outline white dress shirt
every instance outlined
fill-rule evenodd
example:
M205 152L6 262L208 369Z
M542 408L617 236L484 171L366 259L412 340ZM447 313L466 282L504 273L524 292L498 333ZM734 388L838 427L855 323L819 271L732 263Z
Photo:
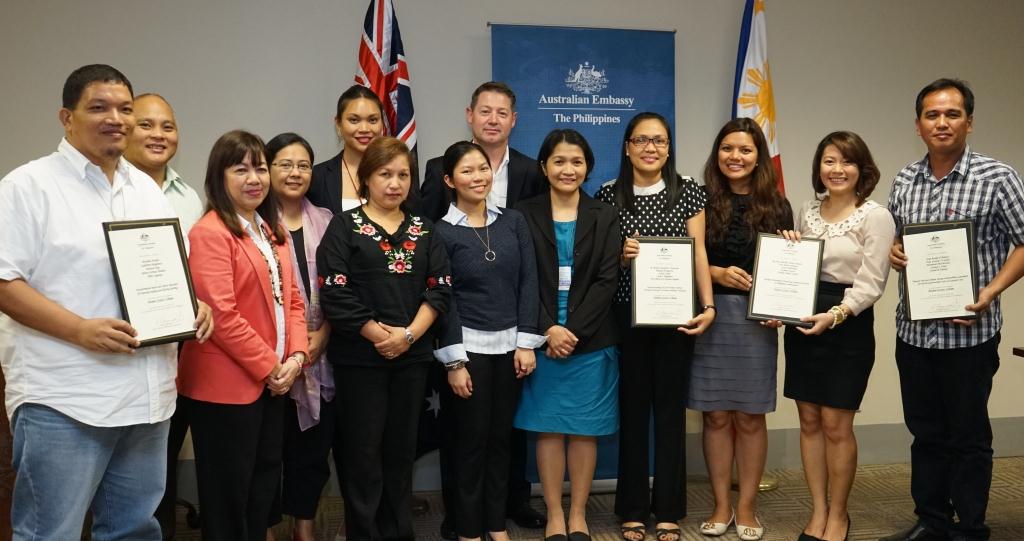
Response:
M487 197L488 204L496 207L507 208L508 184L508 167L510 159L510 153L509 148L506 144L505 152L502 161L496 165L492 164L492 185L491 190Z
M545 336L522 332L518 332L518 326L498 331L484 331L462 326L462 336L463 340L461 344L454 344L434 351L435 358L446 364L460 360L468 360L467 352L496 355L513 351L517 348L535 349L542 346L547 340ZM468 216L452 203L447 213L441 220L456 226L473 227L469 224ZM485 226L492 225L501 213L499 207L487 201ZM506 164L508 156L506 151Z
M0 280L22 279L41 294L83 318L122 318L101 222L130 219L174 218L173 208L150 177L121 159L111 184L104 173L64 139L56 152L17 168L0 181ZM9 353L0 358L7 381L6 402L8 416L25 402L47 406L88 425L107 427L159 422L168 419L174 411L176 366L175 344L139 348L132 354L108 354L93 352L11 321Z

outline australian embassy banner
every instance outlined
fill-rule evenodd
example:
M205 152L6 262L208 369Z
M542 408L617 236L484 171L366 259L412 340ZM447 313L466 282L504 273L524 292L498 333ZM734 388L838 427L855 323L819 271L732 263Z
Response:
M567 27L491 24L492 60L492 79L507 83L516 94L517 121L510 141L511 146L535 158L545 136L554 128L570 128L581 132L593 148L596 164L584 189L592 195L604 182L617 177L623 149L624 130L631 118L639 112L652 111L667 117L670 126L674 126L674 32ZM617 435L599 438L596 479L616 478L617 469ZM535 453L530 452L527 472L535 472Z
M511 146L534 158L546 134L554 128L572 128L583 134L594 150L596 165L585 188L591 195L606 181L617 177L625 126L636 113L650 110L662 114L674 127L674 32L592 28L491 24L492 57L492 79L508 83L517 95L517 120L510 142Z

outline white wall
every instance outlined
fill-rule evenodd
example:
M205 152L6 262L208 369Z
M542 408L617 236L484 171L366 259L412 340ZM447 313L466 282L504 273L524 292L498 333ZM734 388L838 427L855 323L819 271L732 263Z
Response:
M326 0L219 2L180 0L175 2L50 0L43 2L7 2L0 9L0 174L54 149L62 132L56 118L62 82L72 68L101 61L119 67L133 81L136 91L165 94L177 111L182 141L174 166L194 185L201 188L208 149L219 134L239 126L268 137L282 131L298 131L311 140L320 160L338 150L331 120L338 94L351 83L366 0ZM769 0L767 14L769 47L787 189L794 207L810 197L809 164L816 142L828 131L848 128L861 134L871 147L884 175L874 198L884 202L891 178L901 166L922 156L925 149L913 130L913 99L920 87L939 76L958 76L971 81L978 98L973 147L1024 169L1021 142L1024 39L1018 30L1024 21L1024 1L904 0L821 1ZM451 141L467 136L462 113L472 88L490 77L489 22L676 29L677 136L681 173L698 174L717 129L728 118L742 1L656 0L517 0L395 0L410 67L423 158L439 154ZM893 283L877 308L878 356L859 424L902 423L898 379L893 360L895 287ZM1018 390L1024 380L1022 359L1011 357L1010 345L1022 345L1024 285L1004 295L1007 324L991 410L995 417L1024 417ZM795 408L780 396L778 412L768 418L772 429L797 427Z

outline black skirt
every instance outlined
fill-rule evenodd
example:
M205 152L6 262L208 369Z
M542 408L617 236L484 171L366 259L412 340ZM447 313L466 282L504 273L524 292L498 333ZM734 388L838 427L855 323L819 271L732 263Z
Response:
M875 353L875 342L873 330L873 307L868 307L858 315L848 317L845 322L833 329L826 329L821 335L808 336L791 327L786 327L784 345L786 370L784 388L784 397L839 409L855 410L859 409L873 364ZM844 290L852 286L820 281L815 313L822 313L842 302Z

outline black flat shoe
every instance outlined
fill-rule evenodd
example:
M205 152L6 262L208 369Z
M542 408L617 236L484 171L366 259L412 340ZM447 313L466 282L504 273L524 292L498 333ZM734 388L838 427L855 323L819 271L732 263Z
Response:
M806 533L802 532L799 536L797 540L798 541L822 541L820 538L810 535Z
M527 529L538 529L546 527L547 521L546 516L532 508L529 504L525 502L513 509L508 510L507 514L507 518L511 519L517 526Z
M568 534L568 541L591 541L591 536L587 533L580 531L576 531Z
M544 538L544 541L567 541L568 537L564 534L553 534L555 535L551 535Z
M441 538L447 541L457 541L457 534L455 530L454 526L450 520L446 517L442 520L439 531Z

